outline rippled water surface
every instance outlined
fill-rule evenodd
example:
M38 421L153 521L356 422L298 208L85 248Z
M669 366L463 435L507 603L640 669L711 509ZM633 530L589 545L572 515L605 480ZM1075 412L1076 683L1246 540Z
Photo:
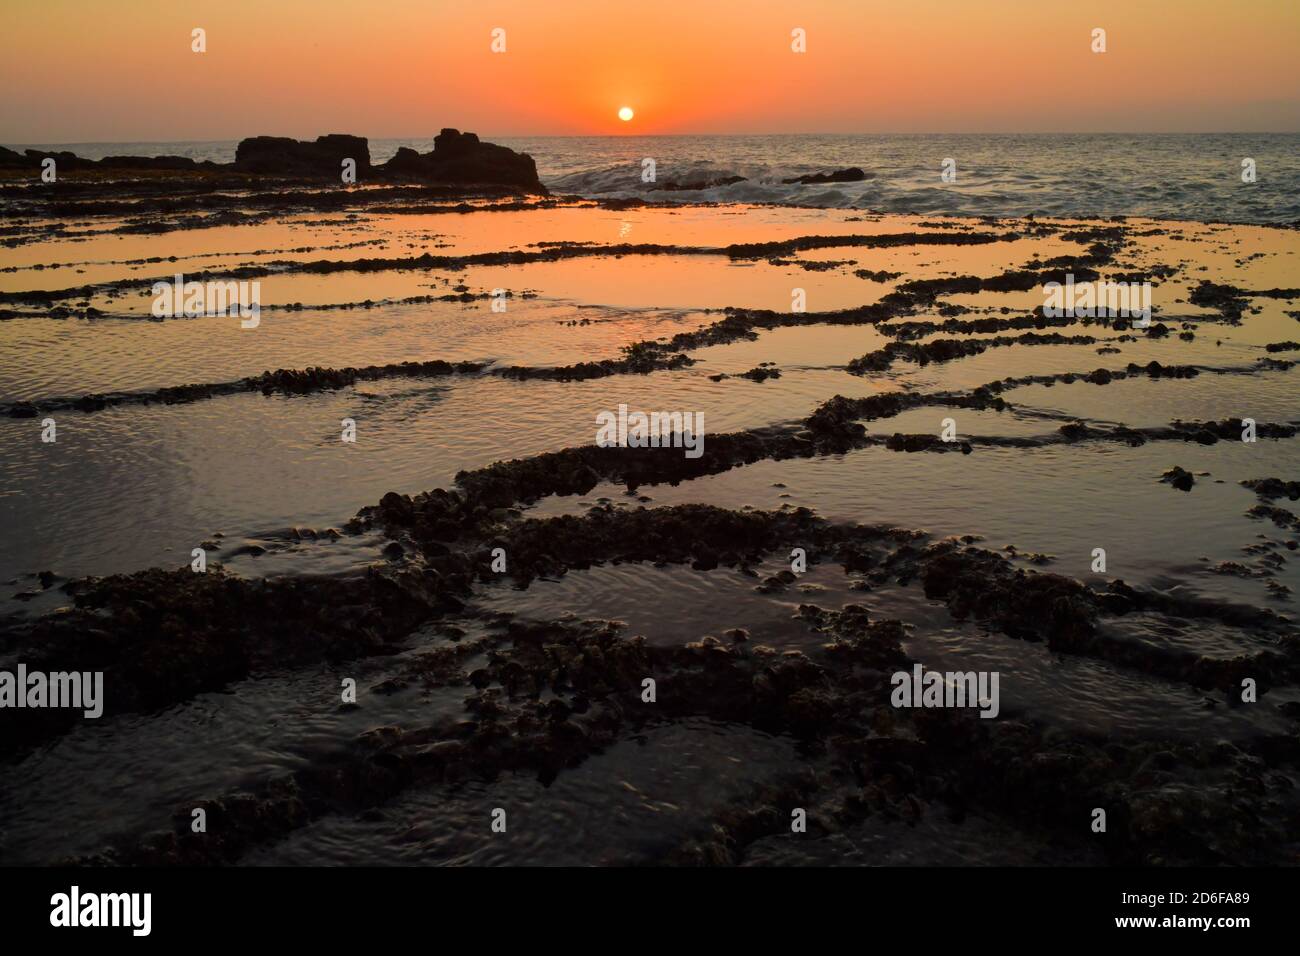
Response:
M605 198L644 192L627 171L655 154L662 179L739 173L749 180L690 198L837 207L817 209L742 204L615 209L582 203L504 213L287 215L267 222L137 235L103 229L21 243L5 253L0 290L21 300L0 328L0 504L0 605L18 621L62 612L70 579L188 566L193 547L242 580L350 580L401 564L378 526L359 533L349 519L385 496L455 488L458 473L594 443L597 414L619 407L703 414L706 434L798 429L835 396L964 393L1001 381L1003 408L928 404L861 421L868 440L806 457L757 457L713 474L637 485L600 479L584 494L542 496L498 509L503 522L703 503L739 513L808 510L838 526L885 526L990 549L1026 575L1052 573L1102 589L1120 581L1195 612L1103 613L1097 650L1015 638L951 608L922 581L875 576L822 559L791 583L764 584L790 565L784 551L730 566L604 560L527 581L480 581L463 605L373 655L297 666L270 661L255 673L163 708L87 722L25 754L0 785L0 860L46 863L141 841L194 801L256 791L287 775L311 782L309 818L240 852L241 863L631 863L662 859L701 838L711 814L840 759L783 729L697 714L652 720L548 775L516 769L400 788L370 803L319 783L375 739L407 739L418 763L520 696L496 688L475 699L483 671L512 640L509 622L615 621L618 637L667 651L709 638L816 658L831 638L809 623L812 611L861 606L872 619L903 622L902 650L931 667L1001 672L1003 712L1050 735L1238 747L1294 733L1300 690L1280 677L1256 707L1227 706L1220 691L1136 663L1146 649L1216 662L1278 649L1246 610L1290 622L1300 588L1300 527L1260 512L1250 479L1300 480L1296 438L1063 442L1061 427L1080 422L1100 432L1246 418L1283 427L1298 423L1300 241L1293 230L1128 219L1103 273L1152 275L1157 336L1106 323L967 329L947 320L1009 322L1043 304L1043 289L944 293L882 322L853 321L844 311L879 304L909 280L998 275L1089 250L1070 233L1113 223L967 220L948 216L1111 215L1274 222L1298 218L1295 137L1116 138L896 137L525 142L552 191ZM738 863L1096 862L1101 850L1073 842L1065 849L1009 816L975 811L961 824L934 812L906 831L888 814L859 819L813 843L793 843L777 831L755 836ZM153 320L149 285L180 270L220 272L270 264L258 329L226 316ZM157 391L193 383L227 387L266 371L376 367L439 360L477 364L453 375L378 374L289 393L247 387L172 403ZM550 374L557 367L619 359L634 342L664 343L734 318L740 308L766 317L741 334L684 345L682 367L588 377ZM534 250L539 242L595 244L589 255L521 263L304 272L304 262ZM732 243L899 234L914 237L886 248L855 244L741 257L723 252ZM944 340L995 344L981 353L921 362L902 356L865 372L849 363L908 340L926 348ZM871 171L866 182L816 188L779 186L783 175L852 165ZM1204 279L1246 290L1239 322L1197 295ZM1081 376L1153 363L1194 368L1192 377L1156 377L1137 370L1102 385ZM894 451L889 436L935 436L948 427L957 443L938 451ZM931 245L914 238L980 231L993 238L976 245ZM1234 177L1240 155L1256 156L1262 176L1248 194ZM1089 336L1089 341L1000 343L1027 330ZM483 823L493 808L509 805L512 827L500 840ZM938 162L961 156L958 188L938 187ZM677 246L659 254L601 251L615 242ZM1189 492L1160 480L1177 465L1196 477ZM196 144L186 154L226 160L227 144ZM339 706L342 678L358 680L359 705ZM810 316L788 323L797 290ZM381 161L398 143L379 141L371 157Z

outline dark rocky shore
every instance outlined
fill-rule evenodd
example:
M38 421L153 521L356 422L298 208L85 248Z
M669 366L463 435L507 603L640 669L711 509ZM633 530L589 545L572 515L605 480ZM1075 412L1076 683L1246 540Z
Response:
M1291 624L1273 612L1173 597L1115 582L1100 591L1059 575L1014 568L1008 558L963 540L931 540L917 531L827 524L806 511L737 513L701 505L624 512L600 508L580 517L502 522L501 506L544 487L509 490L487 476L464 475L461 492L388 497L360 520L381 523L398 542L391 564L350 582L247 582L223 575L157 570L75 584L76 610L4 632L5 648L25 651L34 666L107 670L117 712L161 707L273 667L394 652L401 636L424 621L447 620L446 646L409 659L396 683L461 688L466 716L461 720L367 734L332 761L270 782L260 791L202 801L218 838L191 833L188 812L178 809L176 829L116 845L81 863L192 864L235 862L247 851L325 816L374 808L413 787L524 771L549 781L636 730L695 714L794 737L822 769L797 772L719 815L705 836L671 848L659 863L733 863L753 841L785 832L792 806L814 807L820 837L879 816L907 823L935 813L956 822L971 813L1002 815L1041 831L1065 858L1127 864L1283 862L1300 825L1278 802L1300 750L1294 735L1258 739L1248 745L1150 740L1124 744L1042 729L1024 714L989 723L961 711L899 711L887 705L889 675L913 663L900 647L904 626L852 604L836 611L805 602L799 616L824 642L815 653L781 652L750 642L743 628L670 649L626 638L609 622L492 623L486 636L462 643L454 624L476 580L490 578L488 548L506 547L518 582L616 560L746 568L798 542L815 563L836 562L871 587L915 579L959 619L971 618L1004 635L1216 692L1228 700L1244 674L1266 688L1300 677L1300 650ZM1274 640L1276 649L1229 661L1131 643L1111 634L1114 621L1151 611L1250 628ZM68 721L26 711L6 749L59 732ZM1082 822L1096 805L1108 808L1112 829L1103 842L1088 844ZM648 705L638 695L647 676L664 688L664 703ZM466 670L464 662L485 655L487 664Z
M223 164L177 156L110 156L97 161L81 158L68 151L50 152L28 149L21 153L0 146L0 169L38 175L46 158L54 160L60 176L66 173L96 173L126 176L145 173L164 178L198 174L212 178L235 174L253 182L263 179L340 182L344 161L353 161L357 183L412 183L453 187L501 187L523 195L546 195L531 157L495 144L481 142L476 134L445 128L435 138L434 150L422 154L404 146L387 163L372 165L367 138L345 134L328 134L311 141L300 141L285 137L259 136L243 139L238 145L234 162Z

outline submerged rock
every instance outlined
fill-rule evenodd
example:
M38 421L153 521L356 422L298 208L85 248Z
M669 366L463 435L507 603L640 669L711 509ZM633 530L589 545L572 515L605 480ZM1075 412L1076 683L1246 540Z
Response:
M765 364L740 374L738 377L750 379L756 382L762 382L770 378L780 378L781 374L780 370Z
M746 181L747 177L736 175L711 179L697 180L680 183L674 182L667 182L657 187L659 190L670 191L694 191L720 187Z
M1179 466L1176 466L1168 471L1162 476L1161 481L1171 485L1175 488L1186 492L1191 490L1195 483L1195 479L1192 474Z
M1300 481L1287 481L1278 478L1271 477L1261 479L1243 480L1240 484L1253 490L1260 498L1269 499L1285 497L1292 501L1300 500Z
M794 184L813 185L818 184L862 181L870 177L865 171L857 167L852 167L834 171L830 173L818 173L783 179L783 184Z

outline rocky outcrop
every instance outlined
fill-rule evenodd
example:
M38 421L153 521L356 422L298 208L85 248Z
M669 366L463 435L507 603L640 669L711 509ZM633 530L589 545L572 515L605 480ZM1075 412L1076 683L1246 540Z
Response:
M298 141L286 137L258 136L242 140L237 147L234 166L237 171L286 176L318 176L339 177L344 159L354 159L359 177L371 168L367 138L343 134L330 134L319 137L313 142Z
M412 182L434 186L473 189L485 188L546 196L532 157L499 145L482 142L476 134L445 128L435 137L433 150L425 154L404 146L385 164L372 166L367 138L346 134L327 134L309 142L275 136L256 136L239 141L234 163L224 164L178 156L111 156L98 161L81 158L68 151L14 150L0 147L0 169L39 170L43 159L54 158L60 171L107 169L125 172L175 172L232 173L293 180L310 179L341 180L344 159L355 160L357 182Z
M0 145L0 168L7 167L21 167L28 164L22 154L4 147Z
M536 193L546 193L537 175L535 163L531 156L494 144L481 142L476 134L445 128L435 137L433 151L423 154L406 147L400 148L395 156L377 169L390 178L412 179L422 182L461 185L505 185Z
M27 149L20 153L0 146L0 168L18 168L39 169L46 158L54 158L58 169L65 170L89 168L95 165L93 161L81 159L69 151L54 151Z
M99 168L134 170L175 170L220 169L219 165L209 162L198 162L188 157L168 155L152 157L130 156L109 156L97 161L79 157L71 151L26 149L22 153L0 146L0 168L38 170L46 158L54 158L58 171L85 170Z

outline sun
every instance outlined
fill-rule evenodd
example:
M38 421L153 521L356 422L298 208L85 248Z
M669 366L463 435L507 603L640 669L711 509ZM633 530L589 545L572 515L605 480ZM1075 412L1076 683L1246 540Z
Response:
M618 114L619 119L625 122L632 120L634 113L632 109L628 106L624 106L619 109Z

